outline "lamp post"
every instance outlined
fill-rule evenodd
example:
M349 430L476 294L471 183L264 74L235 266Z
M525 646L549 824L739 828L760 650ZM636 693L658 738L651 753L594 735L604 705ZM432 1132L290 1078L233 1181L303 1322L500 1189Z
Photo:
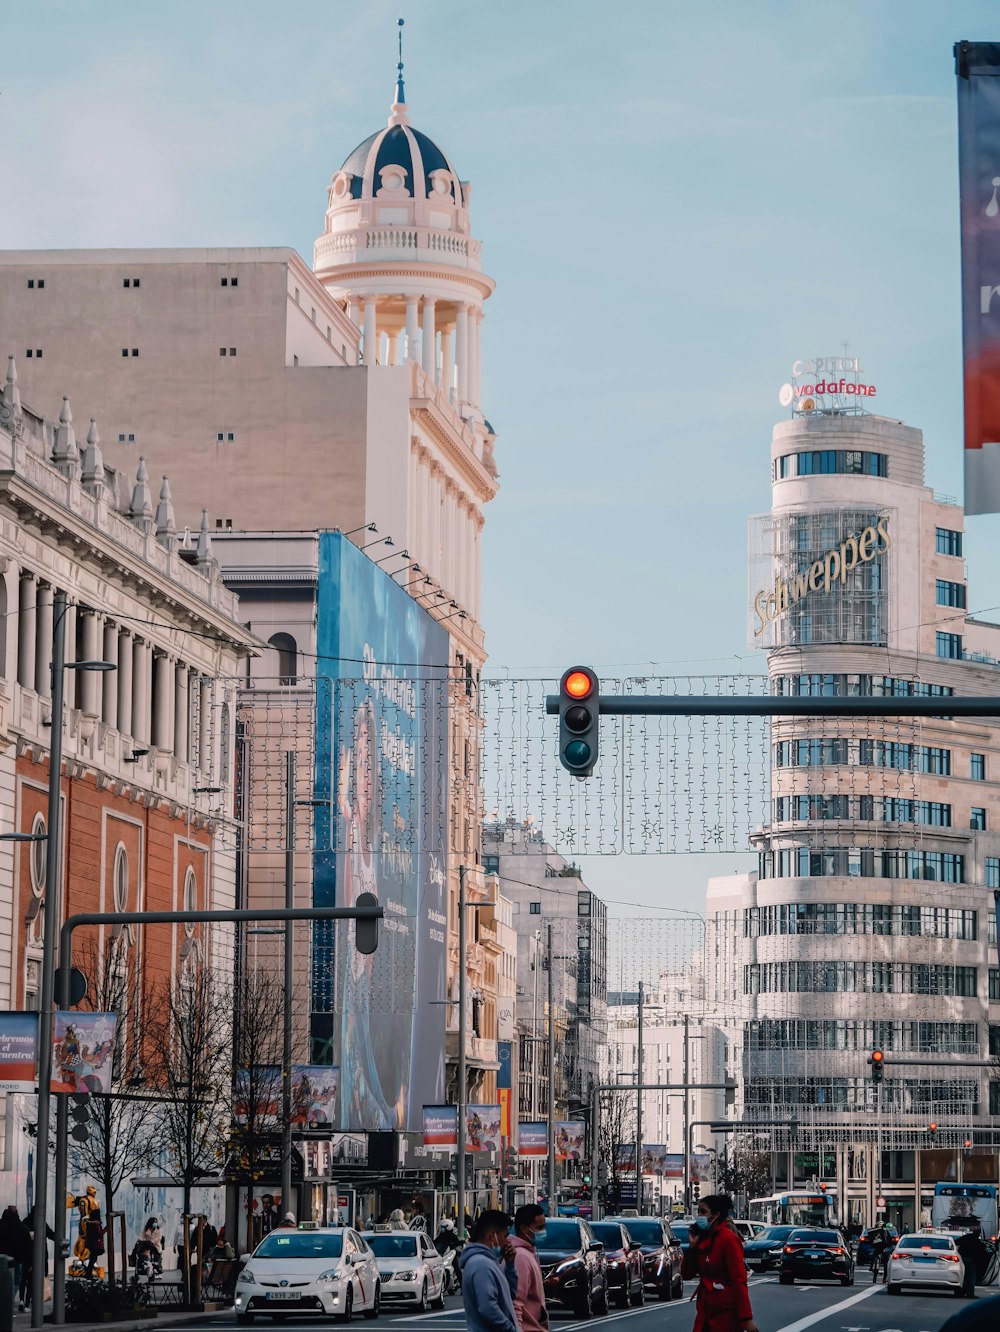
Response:
M65 670L115 670L114 663L103 661L65 662L65 625L68 594L56 590L53 599L52 657L50 667L51 695L51 739L49 765L46 843L45 911L43 935L38 1067L37 1130L35 1173L31 1327L43 1327L49 1170L48 1144L51 1097L50 1085L54 1038L54 983L57 939L62 913L62 896L59 878L61 839L60 810ZM63 1322L65 1283L65 1207L57 1204L54 1217L53 1320ZM56 1179L64 1178L68 1135L68 1110L65 1096L57 1099L56 1150Z

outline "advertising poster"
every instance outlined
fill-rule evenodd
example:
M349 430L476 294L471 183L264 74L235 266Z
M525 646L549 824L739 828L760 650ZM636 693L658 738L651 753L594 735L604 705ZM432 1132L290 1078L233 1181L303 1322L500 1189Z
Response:
M424 1105L423 1110L423 1143L424 1147L457 1148L457 1105Z
M337 930L325 923L315 925L312 967L312 1032L314 1057L340 1067L337 1125L341 1130L421 1130L422 1106L443 1100L447 908L446 896L449 648L448 633L374 562L338 533L321 533L317 617L318 648L315 793L317 804L314 862L314 904L351 906L361 892L373 892L385 910L377 950L367 957L355 951L353 925Z
M502 1124L501 1105L468 1105L466 1120L466 1146L468 1151L498 1153L500 1149Z
M336 1120L339 1079L339 1068L335 1066L303 1064L292 1065L291 1114L291 1123L308 1127L333 1126Z
M111 1088L117 1017L115 1013L60 1012L55 1013L53 1056L50 1087L52 1092L109 1094Z
M1000 193L1000 43L959 42L955 48L958 100L965 430L965 510L967 514L1000 513Z
M583 1163L585 1159L586 1124L582 1121L563 1121L555 1123L555 1154L557 1162Z
M29 1092L34 1090L36 1077L38 1044L38 1014L34 1012L5 1012L0 1015L0 1092Z
M620 1143L615 1146L614 1172L618 1175L635 1173L635 1145Z
M518 1153L520 1158L535 1159L548 1157L547 1123L543 1122L520 1122L518 1136Z
M239 1122L245 1123L252 1118L257 1127L265 1128L270 1121L277 1125L281 1112L282 1080L280 1067L267 1064L237 1069L235 1080L234 1118Z
M683 1158L681 1154L669 1154L665 1144L644 1144L642 1156L642 1171L644 1175L650 1175L662 1178L683 1178Z
M710 1182L712 1159L711 1153L691 1153L689 1160L689 1174L690 1182L702 1184Z

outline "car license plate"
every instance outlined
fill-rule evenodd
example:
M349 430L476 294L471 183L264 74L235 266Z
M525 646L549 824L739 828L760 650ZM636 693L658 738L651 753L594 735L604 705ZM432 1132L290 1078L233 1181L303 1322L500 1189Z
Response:
M292 1290L274 1290L266 1292L268 1300L286 1301L299 1299L299 1295L298 1291Z
M912 1260L916 1263L935 1263L938 1261L936 1257L931 1257L919 1256Z

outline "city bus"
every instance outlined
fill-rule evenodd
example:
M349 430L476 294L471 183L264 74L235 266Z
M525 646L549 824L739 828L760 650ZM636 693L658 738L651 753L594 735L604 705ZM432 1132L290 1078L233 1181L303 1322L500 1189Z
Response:
M984 1240L988 1242L998 1233L998 1191L996 1185L980 1184L937 1183L934 1188L931 1221L935 1228L955 1232L979 1229Z
M832 1194L820 1191L804 1190L793 1190L766 1197L749 1200L749 1219L769 1225L787 1225L828 1227L833 1224L833 1212L835 1200Z

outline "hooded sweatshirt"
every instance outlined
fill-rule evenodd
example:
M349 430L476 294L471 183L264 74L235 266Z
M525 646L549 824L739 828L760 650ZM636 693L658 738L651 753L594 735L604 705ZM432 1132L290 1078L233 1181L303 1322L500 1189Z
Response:
M515 1251L515 1268L518 1280L514 1303L516 1317L521 1332L548 1332L548 1319L539 1260L533 1243L515 1234L510 1238Z
M503 1265L490 1248L480 1243L470 1243L464 1249L459 1260L462 1273L462 1296L469 1332L519 1332L513 1303L518 1287L518 1277L513 1262Z

